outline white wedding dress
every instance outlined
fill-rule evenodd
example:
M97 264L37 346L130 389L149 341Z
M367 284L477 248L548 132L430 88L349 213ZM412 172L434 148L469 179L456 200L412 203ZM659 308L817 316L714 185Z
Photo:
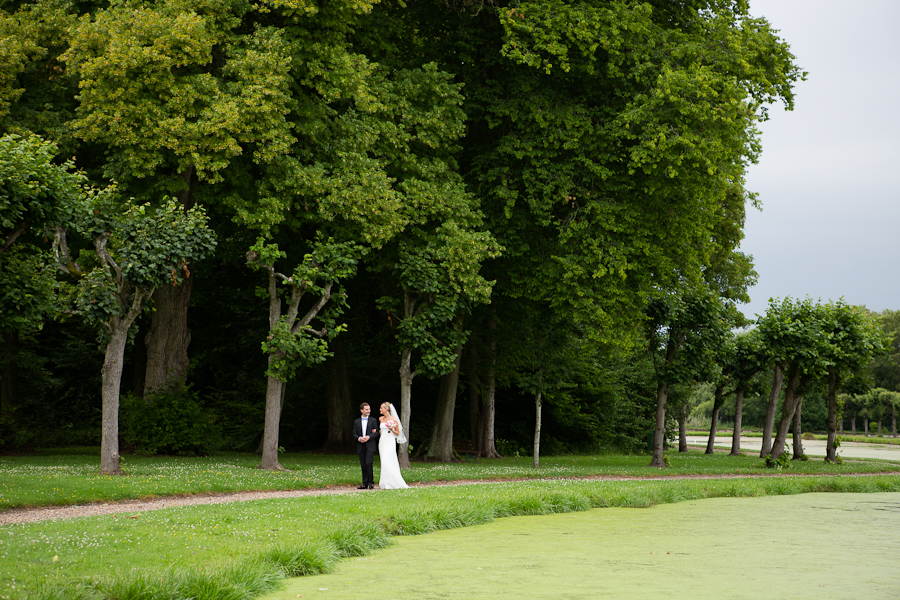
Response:
M379 489L404 489L409 487L404 480L401 474L397 453L397 436L391 432L385 424L381 422L380 427L379 450L380 462Z

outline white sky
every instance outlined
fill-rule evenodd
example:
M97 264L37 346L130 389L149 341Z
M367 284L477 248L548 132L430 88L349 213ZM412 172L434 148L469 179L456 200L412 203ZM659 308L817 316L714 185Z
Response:
M842 298L850 304L864 304L871 310L900 309L900 279L896 267L900 254L900 36L900 0L750 0L750 14L765 17L789 44L799 66L808 73L807 80L795 86L795 111L785 112L780 105L770 108L770 120L761 124L763 152L758 165L750 166L746 188L758 193L763 211L749 208L741 251L753 255L760 281L750 290L751 302L740 307L748 317L765 313L770 297L782 298L786 296L826 301Z

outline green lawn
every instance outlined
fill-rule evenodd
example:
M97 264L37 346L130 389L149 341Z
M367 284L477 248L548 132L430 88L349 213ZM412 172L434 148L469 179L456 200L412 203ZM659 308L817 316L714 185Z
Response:
M250 454L231 453L207 457L124 457L125 478L99 475L99 457L91 454L0 457L0 510L12 507L62 505L186 494L231 492L253 490L292 490L356 484L361 480L356 455L285 454L279 460L290 471L275 473L257 470L258 458ZM663 470L648 467L649 455L558 456L542 458L540 470L532 469L530 458L515 458L465 463L436 464L416 463L403 474L409 483L472 479L489 480L601 476L654 477L665 475L771 473L755 455L733 457L717 453L713 458L694 451L686 454L669 452L671 467ZM872 460L846 460L843 465L827 465L819 458L804 462L793 462L789 472L800 474L826 474L890 472L900 470L898 463Z
M839 466L813 460L795 465L788 473L806 473L813 477L612 481L572 479L592 475L647 477L681 474L769 474L758 457L670 453L672 469L662 470L647 468L648 456L583 456L546 458L540 471L532 470L528 459L508 459L470 464L417 464L403 474L412 482L469 479L494 480L487 484L430 487L184 507L59 521L3 526L0 530L0 598L211 598L252 598L275 588L284 577L328 571L341 558L364 555L390 543L390 537L472 525L505 516L568 512L608 506L644 507L698 498L778 495L818 491L871 492L900 490L900 474L842 478L839 474L898 471L898 464L881 461L848 461ZM49 456L2 458L0 468L4 506L54 504L181 493L318 487L356 483L359 471L355 456L287 455L281 460L292 472L268 473L255 470L256 459L248 455L225 455L209 458L133 458L126 461L127 478L98 477L96 456ZM525 482L538 477L555 479Z

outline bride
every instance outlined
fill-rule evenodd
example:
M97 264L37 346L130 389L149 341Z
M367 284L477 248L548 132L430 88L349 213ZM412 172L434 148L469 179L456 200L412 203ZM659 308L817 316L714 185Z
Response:
M402 430L402 426L398 415L392 403L385 402L380 407L380 435L378 448L380 457L379 489L403 489L409 487L405 482L401 474L397 453L397 444L407 442Z

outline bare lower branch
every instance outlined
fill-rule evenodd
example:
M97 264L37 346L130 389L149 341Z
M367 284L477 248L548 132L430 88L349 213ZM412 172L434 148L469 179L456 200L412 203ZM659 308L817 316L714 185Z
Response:
M0 247L0 253L5 252L15 241L18 237L30 228L30 220L26 219L19 227L6 234L6 239L2 247Z
M94 238L94 244L96 252L104 268L109 272L110 270L114 273L117 285L117 289L121 292L125 291L127 284L122 274L121 269L111 255L107 249L107 245L109 238L109 233L104 233Z
M58 269L65 274L77 277L81 277L86 275L79 265L72 260L68 249L66 236L68 230L63 226L56 228L52 249Z
M298 316L300 302L308 287L308 281L304 281L299 285L295 285L292 290L288 308L287 317L289 323L294 323ZM293 285L294 283L292 278L289 278L288 281Z
M277 281L274 270L271 266L265 265L264 266L268 273L269 312L269 324L271 329L277 325L281 315L281 302L277 293Z
M320 311L327 303L330 300L331 292L334 282L330 281L324 288L322 296L319 299L309 310L303 318L296 323L292 330L295 333L301 329L307 327Z

